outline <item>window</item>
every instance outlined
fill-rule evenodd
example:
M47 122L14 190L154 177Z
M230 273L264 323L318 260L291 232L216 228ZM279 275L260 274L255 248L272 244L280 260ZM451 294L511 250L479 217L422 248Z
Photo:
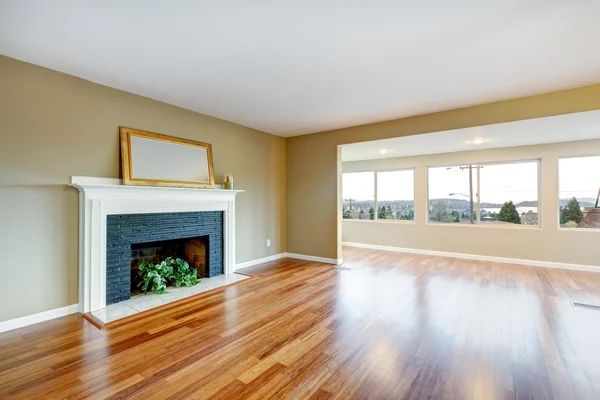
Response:
M428 169L429 217L429 222L434 223L462 223L473 224L477 223L477 201L476 197L477 189L477 165L464 165L466 166L438 167Z
M517 224L539 226L538 205L539 190L538 185L539 161L495 164L477 164L429 168L428 188L429 192L429 223L500 225L506 225Z
M539 226L538 201L538 172L538 162L529 162L488 165L482 165L479 170L480 178L480 220L482 224L517 224Z
M343 219L374 219L374 209L375 203L374 199L375 189L375 181L374 172L360 172L356 173L343 173L342 178L343 214Z
M377 219L414 220L414 170L401 170L395 171L377 172Z
M559 222L561 228L593 228L600 229L600 211L598 199L600 195L600 156L589 157L567 158L559 160Z
M342 213L343 219L384 220L414 220L414 170L405 170L373 172L343 173L342 178L342 192L343 200Z

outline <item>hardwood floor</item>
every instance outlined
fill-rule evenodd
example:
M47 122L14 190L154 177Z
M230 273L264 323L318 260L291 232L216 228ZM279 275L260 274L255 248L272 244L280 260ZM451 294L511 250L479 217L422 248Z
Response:
M59 398L172 399L181 398L248 399L286 398L395 399L600 399L600 312L571 306L570 300L600 304L600 274L346 248L344 254L346 271L329 265L288 259L243 270L256 278L213 292L178 307L102 331L77 314L0 335L0 398L44 399Z

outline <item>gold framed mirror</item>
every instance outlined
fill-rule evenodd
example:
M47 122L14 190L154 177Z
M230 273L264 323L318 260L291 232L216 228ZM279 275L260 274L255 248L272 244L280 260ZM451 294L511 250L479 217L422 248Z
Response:
M124 185L204 188L214 186L214 176L211 144L161 134L124 127L120 127L121 158L123 181Z

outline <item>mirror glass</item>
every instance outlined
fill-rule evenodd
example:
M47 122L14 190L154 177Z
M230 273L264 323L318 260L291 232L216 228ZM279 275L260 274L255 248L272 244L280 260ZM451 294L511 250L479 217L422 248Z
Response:
M141 137L132 135L130 139L131 153L132 179L196 182L210 183L208 156L207 148Z

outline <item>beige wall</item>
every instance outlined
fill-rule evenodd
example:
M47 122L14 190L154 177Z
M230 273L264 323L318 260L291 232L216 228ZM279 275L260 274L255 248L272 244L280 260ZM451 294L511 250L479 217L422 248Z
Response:
M600 266L600 231L577 229L566 230L558 228L558 158L567 156L600 155L600 140L587 140L575 142L485 150L343 163L343 172L352 172L409 168L415 168L415 223L388 221L343 221L343 241L407 248L543 261ZM504 225L500 227L426 223L427 205L427 166L529 160L540 159L540 200L541 228L517 226L511 227Z
M77 303L78 249L78 195L76 190L66 186L71 175L120 177L118 127L125 126L207 142L213 145L215 173L219 183L224 173L234 172L236 187L248 191L237 197L236 262L243 262L285 251L285 139L152 100L99 85L54 71L0 56L0 255L0 273L3 285L0 295L0 321L44 311ZM271 248L266 247L266 238L271 238Z
M287 251L295 253L332 258L341 257L338 180L341 170L339 145L343 144L583 111L600 109L600 85L362 126L285 139L155 101L99 85L46 69L0 56L0 252L2 259L0 270L6 283L0 294L0 321L77 303L77 191L65 186L71 175L114 177L120 176L119 163L118 126L126 126L213 143L216 177L231 171L236 174L236 187L249 190L238 197L237 220L237 261L241 262ZM266 248L265 240L271 238L272 247ZM587 244L591 235L582 238Z
M600 84L581 88L511 100L380 123L290 138L286 141L287 161L287 248L289 252L332 258L341 258L341 251L338 246L338 212L337 181L339 173L337 162L337 146L343 144L426 133L555 115L600 109Z

